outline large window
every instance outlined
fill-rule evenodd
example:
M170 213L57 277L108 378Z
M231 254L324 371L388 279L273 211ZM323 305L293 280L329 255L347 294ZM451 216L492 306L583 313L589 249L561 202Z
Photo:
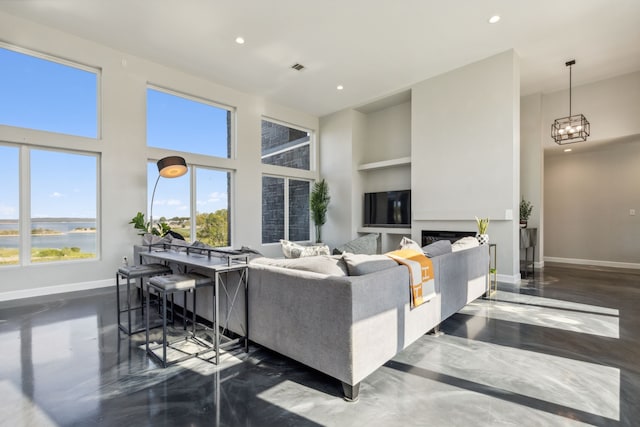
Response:
M7 265L65 261L96 258L98 251L97 216L97 193L98 159L97 155L35 148L25 146L21 147L0 146L1 179L6 177L7 186L6 195L0 205L0 264ZM18 189L21 181L30 183L25 196L29 202L30 212L19 212ZM26 224L27 234L19 232L25 229L22 224Z
M311 170L311 131L294 128L267 120L262 120L261 157L262 163L305 170Z
M53 61L40 56L31 55L0 47L0 91L2 102L0 102L0 124L94 138L98 138L98 92L98 71L75 64L71 64L61 60Z
M296 241L306 241L310 239L309 205L310 181L281 177L263 176L262 181L262 243L277 243L281 239Z
M231 110L194 97L182 96L162 90L153 88L147 88L147 146L225 158L231 158L231 141L232 117Z
M312 132L306 129L293 127L270 120L263 119L261 129L261 158L263 164L289 168L290 172L285 172L286 176L274 176L264 175L262 179L262 244L275 243L282 239L297 241L305 241L310 240L310 222L309 207L310 181L305 179L312 168Z
M225 247L231 245L229 215L230 211L229 192L231 184L231 172L198 166L190 166L187 174L181 177L170 179L160 178L153 203L153 210L150 205L147 211L152 212L154 224L165 222L175 232L180 233L188 242L197 240L215 247ZM158 176L158 170L155 162L149 162L148 167L148 199L151 204L153 186Z

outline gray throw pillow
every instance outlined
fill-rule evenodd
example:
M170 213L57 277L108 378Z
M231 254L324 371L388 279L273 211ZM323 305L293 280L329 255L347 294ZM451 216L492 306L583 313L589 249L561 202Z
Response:
M299 258L320 255L330 255L330 250L328 246L323 244L313 245L301 245L294 242L289 241L285 240L280 240L282 247L283 254L287 258Z
M251 261L252 264L266 265L298 270L306 271L335 276L347 276L347 267L341 256L319 255L321 256L315 256L287 259L257 258Z
M341 256L346 264L348 273L351 276L361 276L397 266L397 262L385 255L373 255L346 253L346 252Z
M376 254L378 245L378 233L372 233L360 237L346 243L341 246L336 247L333 252L334 255L340 255L345 252L353 254Z
M431 244L425 246L421 248L423 252L427 257L431 258L452 252L452 246L450 241L445 239L446 240L438 240Z

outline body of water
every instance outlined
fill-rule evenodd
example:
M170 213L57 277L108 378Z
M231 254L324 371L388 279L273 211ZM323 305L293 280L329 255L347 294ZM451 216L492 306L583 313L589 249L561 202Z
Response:
M48 235L31 235L31 244L32 248L55 248L60 249L65 247L69 248L74 247L80 248L82 252L93 253L97 253L96 232L71 232L77 228L96 228L96 222L77 222L49 221L37 222L32 222L32 229L39 228L53 230L64 234ZM0 248L19 248L19 236L4 236L0 235ZM18 223L1 222L0 225L0 230L18 230Z

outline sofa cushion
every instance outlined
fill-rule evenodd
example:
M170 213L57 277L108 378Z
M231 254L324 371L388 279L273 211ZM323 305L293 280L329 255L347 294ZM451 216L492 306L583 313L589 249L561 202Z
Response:
M440 240L425 246L421 248L423 253L428 257L431 258L452 252L452 245L450 241L446 239Z
M297 258L321 255L330 255L330 250L328 246L323 244L317 245L301 245L294 242L289 241L285 240L280 240L282 247L283 254L287 258Z
M320 255L316 256L296 258L286 259L276 259L263 257L254 259L250 263L256 264L272 266L291 269L307 271L334 276L346 276L348 272L346 265L341 256Z
M378 238L378 234L372 233L357 238L337 247L333 251L333 255L340 255L346 252L353 254L377 254Z
M403 249L410 249L420 253L422 252L422 248L420 247L418 243L405 236L406 237L403 237L398 247L398 249L402 250Z
M475 247L479 246L479 244L477 238L475 237L467 236L469 237L464 237L458 240L452 244L452 252L457 252L457 251Z
M395 267L398 263L385 255L378 255L356 254L345 252L342 256L347 268L348 274L351 276L360 276L376 272L382 270Z

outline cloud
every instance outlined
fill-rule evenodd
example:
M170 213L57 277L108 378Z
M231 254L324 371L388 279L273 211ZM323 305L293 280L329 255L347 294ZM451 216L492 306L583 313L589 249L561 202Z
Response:
M214 192L210 194L209 195L207 201L209 203L227 202L227 193L225 192Z
M57 192L54 192L48 197L53 198L61 198L65 196L61 193Z
M18 217L18 212L17 207L12 206L0 205L0 217L8 219L14 219Z

